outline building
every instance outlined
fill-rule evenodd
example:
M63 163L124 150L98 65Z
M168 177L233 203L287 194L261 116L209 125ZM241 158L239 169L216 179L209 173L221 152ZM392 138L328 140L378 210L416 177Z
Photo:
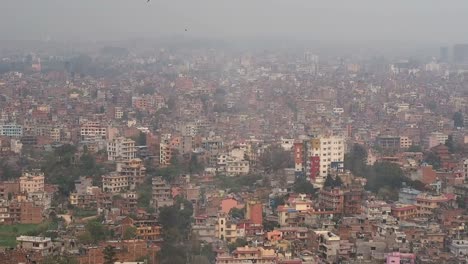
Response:
M160 177L154 177L152 180L152 199L153 205L157 208L165 206L172 206L173 204L172 192L171 187L168 183Z
M331 169L342 170L343 166L345 149L344 138L341 136L318 136L303 141L302 144L295 142L293 146L294 150L295 168L296 175L303 173L312 182L319 187L323 186L326 178ZM299 159L303 158L302 161Z
M117 193L129 190L130 189L129 182L129 176L125 175L122 175L116 172L114 172L107 175L102 176L102 180L103 190L105 192Z
M328 189L329 188L325 188L319 191L319 206L323 209L324 209L338 213L343 213L344 205L344 191L338 188Z
M32 171L30 172L24 172L22 176L19 178L20 192L24 193L43 192L44 190L44 175L42 172L36 171Z
M449 245L449 249L451 253L458 257L467 256L468 256L468 240L452 240L452 243Z
M136 154L135 141L132 140L127 138L121 137L112 140L107 143L107 146L108 160L114 161L117 160L131 160L136 158Z
M233 161L227 161L226 164L226 173L228 176L232 176L245 175L249 173L250 169L249 161L241 160L242 161L235 160L231 160Z
M51 238L44 237L26 236L20 236L16 238L17 244L17 248L29 251L33 251L38 252L43 256L47 256L53 253L53 244L51 240Z
M432 148L436 146L445 144L448 138L448 135L440 132L432 132L428 137L427 141L428 143L428 148Z
M421 192L415 189L411 188L401 188L398 195L399 197L399 198L398 202L404 204L416 204L416 198Z
M411 147L413 143L412 141L409 137L405 136L401 136L400 139L400 148L402 149L406 149L410 147L410 145Z
M107 128L106 126L102 126L99 122L95 122L90 121L83 123L80 128L80 136L81 140L87 140L102 139L106 139L107 133Z
M250 263L273 264L278 263L277 255L273 249L266 249L259 247L251 247L245 246L247 247L239 247L230 254L224 253L219 253L216 259L216 264L229 264Z
M4 136L15 137L21 137L23 134L23 127L19 125L13 124L2 124L4 125L0 125L0 135Z
M400 137L394 136L381 136L377 137L377 145L383 149L390 150L396 150L400 148L401 142L399 141L401 141Z
M415 264L416 256L414 253L407 253L393 252L386 255L386 264L399 264L403 263L408 264Z
M467 181L468 181L468 159L465 159L463 163L463 170L464 180Z
M467 64L468 62L468 44L455 44L453 48L453 62L459 64Z
M246 203L246 212L245 216L248 221L249 219L252 224L262 225L263 221L263 204L257 201L250 201Z
M321 261L320 263L325 263L330 264L335 263L338 259L339 252L340 246L340 237L332 232L323 230L316 230L312 232L312 246L317 253Z
M404 204L394 204L391 209L392 216L394 217L398 220L407 220L412 219L418 216L418 208L416 205Z
M117 162L116 167L116 172L120 175L129 177L128 178L128 185L131 190L135 189L138 185L142 184L146 175L146 168L143 164L142 160L140 159L134 159L130 160L122 160Z

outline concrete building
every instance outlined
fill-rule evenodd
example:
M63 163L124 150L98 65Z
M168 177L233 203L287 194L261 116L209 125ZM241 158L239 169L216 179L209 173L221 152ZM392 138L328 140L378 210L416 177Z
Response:
M340 237L332 232L323 230L316 230L312 232L312 239L313 247L318 254L321 261L320 263L325 263L330 264L334 263L338 260L338 256L340 247Z
M448 135L440 132L434 132L429 135L427 140L428 144L428 148L432 148L441 144L445 144L448 138Z
M173 205L173 201L171 187L169 184L160 177L154 177L152 180L152 199L153 205L157 208L165 206L171 206Z
M103 190L104 192L117 193L124 191L129 190L129 176L125 175L122 175L116 172L114 172L107 175L102 176L102 180Z
M412 144L413 143L411 139L409 137L405 136L401 136L400 139L400 147L401 149L405 149L409 148Z
M23 134L23 127L19 125L13 124L2 124L4 125L0 125L0 135L4 136L15 137L21 137Z
M112 161L119 160L131 160L136 158L136 152L135 143L136 142L131 139L121 137L112 140L107 143L107 146L108 160Z
M451 253L458 257L464 256L468 256L468 240L453 240L451 244L449 245L449 249Z
M319 187L322 187L328 174L331 169L342 169L343 167L345 149L344 138L340 136L318 136L320 137L315 137L310 140L306 141L305 167L305 176Z
M80 134L81 140L104 139L105 139L107 134L107 127L102 125L98 122L95 122L89 121L84 123L83 123L80 128Z
M386 264L399 264L403 263L408 264L415 264L416 256L414 253L407 253L393 252L386 255Z
M257 201L250 201L246 203L246 219L251 221L254 225L255 224L261 225L263 222L263 204Z
M44 190L44 175L42 172L36 171L32 171L30 172L24 172L23 175L19 178L20 192L24 193L43 192Z
M51 238L44 237L26 236L20 236L16 238L17 244L17 248L27 250L39 252L42 256L47 256L53 253L53 244L51 240Z
M140 159L133 159L131 160L126 160L118 161L116 165L116 172L120 175L129 177L128 178L128 185L131 190L135 189L137 185L139 185L143 183L146 175L146 168L143 164L142 160Z

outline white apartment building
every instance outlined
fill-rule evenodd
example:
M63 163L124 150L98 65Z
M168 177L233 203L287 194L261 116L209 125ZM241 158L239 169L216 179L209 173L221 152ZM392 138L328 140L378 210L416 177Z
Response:
M127 138L121 137L119 137L107 142L107 148L108 160L112 161L119 160L130 160L135 159L136 155L135 141L132 140Z
M320 167L319 172L315 179L315 185L322 186L331 168L333 163L337 164L341 164L344 162L345 146L345 139L341 136L321 136L312 139L307 142L307 155L308 157L306 161L307 167L305 172L310 172L311 161L310 157L320 157Z
M0 135L4 136L15 137L21 137L23 134L23 127L19 125L13 124L2 124L4 125L0 125Z

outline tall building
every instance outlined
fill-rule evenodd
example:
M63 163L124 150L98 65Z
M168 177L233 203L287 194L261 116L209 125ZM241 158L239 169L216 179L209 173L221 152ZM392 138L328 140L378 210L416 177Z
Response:
M296 174L301 174L308 178L313 183L317 186L322 187L327 176L332 169L339 171L343 170L344 162L345 144L343 136L318 136L303 141L302 144L298 142L294 143L295 166L295 170Z
M121 137L108 141L107 146L108 160L112 161L117 160L131 160L136 158L136 154L135 141L132 140L127 138Z
M165 206L172 206L173 204L172 193L170 184L169 184L160 177L156 177L152 179L152 197L153 205L157 208Z
M449 48L445 46L441 47L440 48L440 52L439 61L445 63L447 63L449 60Z
M456 44L453 49L453 61L458 64L468 64L468 44Z

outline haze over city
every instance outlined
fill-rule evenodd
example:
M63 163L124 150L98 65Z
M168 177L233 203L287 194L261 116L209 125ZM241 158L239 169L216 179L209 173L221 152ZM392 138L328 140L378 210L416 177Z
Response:
M381 1L248 0L0 0L0 189L0 264L423 264L468 264L468 29L468 1L404 0Z

